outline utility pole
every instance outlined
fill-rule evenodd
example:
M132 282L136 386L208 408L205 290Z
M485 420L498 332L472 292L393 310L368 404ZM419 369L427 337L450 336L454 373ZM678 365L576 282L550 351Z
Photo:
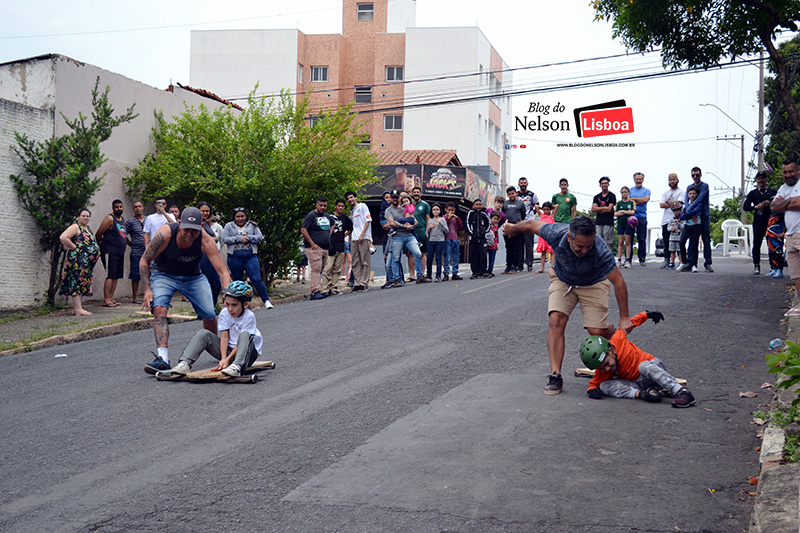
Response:
M740 190L740 195L739 193L740 200L743 204L744 198L745 176L745 158L744 135L739 136L741 137L731 136L716 137L716 141L725 141L740 140L741 146L741 167ZM742 223L746 223L746 218L744 210L741 210L741 219Z
M764 53L763 48L760 50L759 73L759 118L758 129L756 137L757 161L757 170L761 172L764 168L764 139L765 135L764 128Z

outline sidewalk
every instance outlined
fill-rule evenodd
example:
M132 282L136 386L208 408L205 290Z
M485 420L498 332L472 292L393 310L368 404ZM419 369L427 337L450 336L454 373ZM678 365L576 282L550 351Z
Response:
M141 305L132 303L130 296L115 298L121 305L117 307L104 307L101 300L84 300L84 308L94 314L90 316L74 316L71 305L50 314L37 316L34 311L16 313L10 312L0 316L0 328L0 356L109 336L125 332L152 328L152 315L142 315ZM309 293L309 284L280 281L269 292L272 303L276 305L301 300ZM181 295L176 295L172 301L169 320L173 323L195 319L191 303L181 301ZM257 309L262 307L260 298L255 298L253 308ZM14 318L20 314L26 315L26 318ZM344 282L340 282L340 286L344 286Z

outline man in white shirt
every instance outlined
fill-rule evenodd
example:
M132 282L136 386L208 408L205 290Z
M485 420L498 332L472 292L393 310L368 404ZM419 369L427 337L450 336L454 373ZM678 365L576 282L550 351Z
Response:
M659 205L664 211L661 222L662 232L662 237L665 247L665 261L661 268L666 268L670 262L670 254L667 252L669 239L669 233L668 226L670 222L674 217L672 209L677 206L681 206L686 192L678 186L679 180L676 173L669 173L668 178L669 188L663 194Z
M155 201L156 213L147 216L143 227L145 248L146 250L148 248L151 236L155 234L163 224L176 222L173 218L166 210L167 201L165 197L158 197Z
M800 177L800 170L797 162L794 158L790 158L782 166L783 175L785 183L778 190L777 195L770 206L773 213L785 213L784 217L786 226L785 239L786 259L788 263L791 277L795 283L796 293L800 295L800 185L798 181ZM800 304L787 311L784 316L800 316Z
M367 290L369 285L371 258L370 250L372 242L371 221L371 215L366 204L358 202L356 193L351 190L345 193L345 198L351 207L351 218L353 229L350 236L351 246L350 244L352 262L353 292Z

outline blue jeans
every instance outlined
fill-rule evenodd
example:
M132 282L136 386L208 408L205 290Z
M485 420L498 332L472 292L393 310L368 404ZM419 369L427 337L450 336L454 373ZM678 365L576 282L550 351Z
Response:
M437 268L435 278L441 278L442 274L443 256L446 241L428 241L427 264L427 277L431 278L433 273L432 270L434 258L436 260Z
M488 267L486 272L492 275L495 262L496 255L498 250L496 249L488 249Z
M167 274L152 269L150 277L150 285L153 295L152 308L159 306L169 309L172 297L178 290L190 301L198 317L204 320L213 320L217 317L212 299L211 289L206 277L202 274L185 276Z
M423 267L421 257L421 253L417 239L414 235L402 236L394 235L392 238L392 254L394 259L393 264L393 276L395 280L401 280L401 270L400 261L403 256L402 251L404 247L413 255L415 262L415 267L416 275L418 279L423 275Z
M228 255L228 266L231 273L232 280L239 281L243 279L243 273L246 272L251 283L263 301L265 302L269 301L269 297L266 286L262 280L260 272L260 264L256 255L251 250L235 250L233 253Z
M460 243L458 239L450 239L445 240L444 257L444 275L450 275L452 269L452 275L457 275L458 273L460 257Z

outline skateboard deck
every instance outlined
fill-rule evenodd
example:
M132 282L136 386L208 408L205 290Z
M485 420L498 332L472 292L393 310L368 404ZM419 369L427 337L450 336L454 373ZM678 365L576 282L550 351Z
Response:
M242 372L242 376L236 377L232 377L225 374L221 371L213 371L217 367L190 372L185 375L177 374L173 374L169 371L162 371L155 374L156 378L160 381L180 381L203 382L229 382L254 383L258 381L258 375L252 373L258 370L275 368L275 362L261 360L256 362Z
M577 377L590 377L588 378L594 377L595 371L584 367L585 368L577 368L573 374ZM688 380L681 378L676 378L676 380L681 386L685 386Z

